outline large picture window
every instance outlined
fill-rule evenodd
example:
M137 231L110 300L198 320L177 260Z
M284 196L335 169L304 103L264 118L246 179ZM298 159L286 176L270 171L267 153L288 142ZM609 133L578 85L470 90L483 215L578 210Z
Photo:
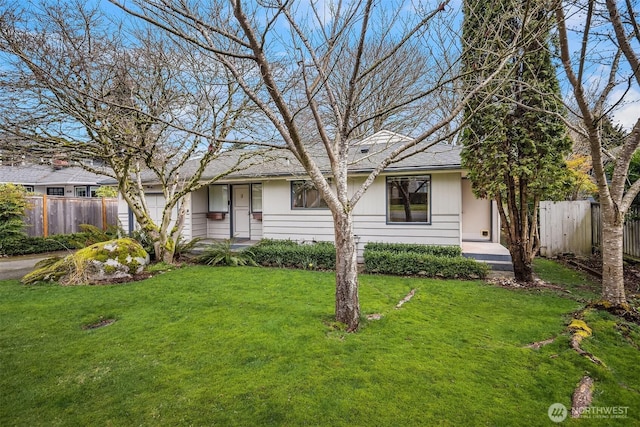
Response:
M387 221L391 223L430 223L430 176L426 175L420 176L394 177L387 177Z
M292 193L292 209L306 209L329 208L324 199L320 196L320 192L316 188L312 181L293 181L291 185Z
M208 208L209 212L228 212L228 185L209 185L209 206Z

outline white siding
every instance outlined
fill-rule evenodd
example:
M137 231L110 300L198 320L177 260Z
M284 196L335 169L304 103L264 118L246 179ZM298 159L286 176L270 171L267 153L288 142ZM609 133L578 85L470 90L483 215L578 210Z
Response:
M291 209L291 182L284 180L263 182L263 208L262 237L273 239L289 239L301 241L333 241L333 221L329 209Z
M386 177L381 177L376 180L359 201L354 210L354 231L359 241L358 250L361 257L366 242L386 242L452 245L460 245L460 220L461 200L460 173L431 173L431 224L387 224L386 211ZM263 238L290 239L301 241L334 241L334 233L332 217L328 209L305 210L301 209L291 209L290 182L285 180L265 181L263 188ZM364 178L351 178L349 187L352 192L363 182Z
M128 205L119 193L118 198L118 220L120 225L126 234L129 232L129 209Z
M253 217L253 215L251 215L250 224L250 236L251 240L258 240L262 239L263 235L263 222L262 220L258 220Z
M208 204L207 186L192 193L191 207L189 216L190 220L190 230L191 238L204 238L208 237L207 222L206 214L208 209L207 202ZM187 227L185 222L185 232Z
M214 239L230 239L230 217L228 213L223 220L215 220L207 219L207 237Z

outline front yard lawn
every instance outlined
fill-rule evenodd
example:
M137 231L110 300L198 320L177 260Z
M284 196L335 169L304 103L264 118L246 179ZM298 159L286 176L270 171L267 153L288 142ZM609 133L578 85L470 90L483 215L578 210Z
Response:
M214 268L198 266L168 272L145 281L120 285L73 287L50 285L24 287L17 281L0 281L0 425L152 425L276 425L369 426L430 425L552 425L546 412L555 401L570 407L572 391L585 373L596 379L595 407L629 407L626 419L607 419L605 425L640 423L640 370L637 326L621 333L613 318L598 313L586 320L594 329L594 336L583 341L583 347L606 363L599 367L570 349L566 328L572 312L581 308L580 303L552 292L523 292L489 286L483 283L361 275L362 315L380 313L381 320L363 320L359 333L347 334L333 321L334 277L332 273L258 268ZM524 348L526 344L556 336L556 341L538 350ZM602 425L603 420L567 420L564 424ZM397 310L394 306L413 288L416 296Z

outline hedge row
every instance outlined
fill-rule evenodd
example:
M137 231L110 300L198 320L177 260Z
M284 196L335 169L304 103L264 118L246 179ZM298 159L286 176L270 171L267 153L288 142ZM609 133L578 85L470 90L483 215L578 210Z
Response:
M388 251L377 251L364 250L365 272L398 275L413 275L429 277L473 279L485 277L489 269L487 265L461 256L457 257L448 257L408 252L401 252L395 253Z
M289 240L264 240L249 249L253 254L255 262L264 266L269 266L295 268L329 270L335 268L335 247L333 243L327 242L320 242L309 244L302 244Z
M0 244L0 254L10 256L32 254L59 251L70 249L78 249L83 247L82 241L84 237L84 233L76 233L74 234L54 235L46 238L40 237L17 236L4 239Z
M24 235L18 235L7 238L0 241L0 255L8 255L6 256L33 254L66 250L73 250L82 248L98 242L112 239L117 237L118 233L117 227L109 226L106 232L92 225L81 224L80 227L83 231L78 233L53 235L46 238L42 237L31 237Z
M458 246L446 246L426 245L412 244L390 243L382 243L368 242L365 247L365 253L369 251L382 251L394 253L410 253L425 254L443 257L458 257L462 256L462 249Z

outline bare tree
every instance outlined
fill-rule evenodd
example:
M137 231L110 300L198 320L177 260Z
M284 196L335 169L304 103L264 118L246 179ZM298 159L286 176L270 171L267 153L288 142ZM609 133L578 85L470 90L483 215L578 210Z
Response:
M191 192L239 168L253 152L246 151L230 163L228 169L211 179L202 180L203 170L225 152L225 140L234 134L241 134L244 121L250 111L247 98L226 69L208 55L187 49L164 35L142 28L125 32L121 26L107 20L100 10L87 8L83 1L72 4L20 7L3 5L0 17L0 52L6 64L0 72L0 83L4 89L0 97L1 129L19 137L12 141L30 141L26 147L30 152L49 157L55 155L77 162L85 168L115 178L121 195L128 204L143 232L153 241L157 258L172 263L176 243L181 233ZM150 214L143 185L146 181L160 184L165 201L161 219L156 223ZM180 173L188 162L191 166L189 175Z
M556 2L555 8L562 65L577 107L574 112L581 122L573 129L588 141L601 205L603 281L602 300L616 307L628 310L624 287L623 268L623 231L624 217L640 188L640 179L625 187L632 156L640 147L640 114L613 160L613 172L609 180L605 171L606 151L606 134L603 129L611 112L628 101L632 93L640 90L640 29L637 18L638 10L632 1L618 2L611 0L603 2L592 0L586 2ZM575 49L576 55L572 55L574 39L579 47ZM577 28L572 28L571 23L579 23Z
M284 145L303 166L332 213L336 248L336 319L348 325L349 330L357 329L360 316L355 238L353 231L353 209L373 181L390 165L451 137L458 129L454 126L468 98L459 98L445 109L433 99L441 94L457 94L457 41L460 34L454 29L455 11L448 9L447 0L431 10L416 9L411 1L377 2L372 0L304 2L278 0L253 2L219 0L203 3L140 0L127 3L111 0L123 9L215 56L234 76L245 92L269 120L280 136ZM366 131L409 121L401 120L422 109L421 122L393 129L413 134L414 139L384 148L384 155L377 156L374 168L358 188L348 189L347 173L351 158L350 148ZM479 88L485 85L495 74L490 73L477 83ZM503 60L490 64L497 71L505 65ZM256 78L263 83L259 90L254 90ZM322 165L326 162L331 172L323 174ZM454 59L442 60L449 54Z

